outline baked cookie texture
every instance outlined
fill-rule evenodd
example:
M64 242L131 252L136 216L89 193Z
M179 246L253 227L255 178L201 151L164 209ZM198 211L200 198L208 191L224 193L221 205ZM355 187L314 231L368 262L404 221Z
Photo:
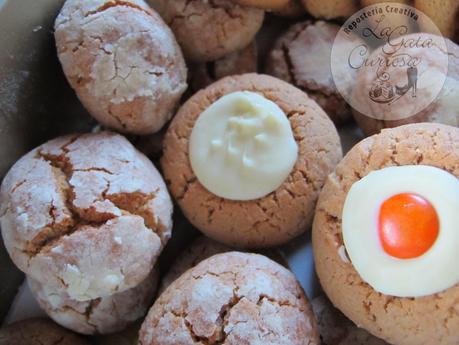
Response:
M109 296L82 302L71 299L66 293L49 290L40 283L32 279L27 281L33 295L41 307L54 321L63 326L76 332L90 335L111 333L122 330L128 325L145 316L154 299L159 279L159 272L155 268L146 279L137 286L128 290Z
M83 338L57 325L49 319L39 318L34 318L13 323L0 329L0 345L72 345L89 345L89 342Z
M261 27L264 17L264 10L241 6L230 0L213 0L209 1L203 0L149 0L150 5L158 11L166 23L170 26L176 37L187 60L198 62L214 61L243 48L250 44Z
M435 101L428 105L425 109L414 115L404 119L396 120L391 120L383 119L392 116L379 112L375 114L382 119L370 117L353 109L353 114L357 123L366 135L370 135L378 133L384 128L391 128L412 123L431 122L444 124L452 126L459 126L459 109L457 106L457 100L459 96L459 46L450 40L445 38L447 52L440 49L432 50L430 55L425 57L425 63L431 65L431 68L436 68L439 54L448 54L448 72L443 87ZM363 102L370 102L368 95L368 85L373 82L374 76L369 73L363 73L363 69L358 75L353 91L354 95ZM413 106L412 101L408 100L403 103L399 99L398 104L401 114L405 106L408 109Z
M337 90L332 76L330 59L334 40L340 26L322 21L306 21L292 25L289 30L280 37L269 54L266 63L266 69L267 73L290 83L304 91L322 107L336 125L341 125L352 118L352 113L350 107ZM347 60L342 62L347 64Z
M364 282L347 258L339 254L343 245L341 224L343 205L351 185L372 171L391 166L420 164L439 167L459 178L459 129L445 125L424 123L403 126L392 129L385 129L380 134L367 138L355 146L338 165L334 173L330 174L320 196L313 225L312 239L316 269L321 284L332 303L357 325L390 343L403 345L458 344L459 317L457 301L459 297L459 286L455 286L440 293L420 298L400 298L384 295L377 292Z
M190 71L190 85L192 90L196 92L218 80L227 76L238 75L248 73L256 73L258 70L258 55L256 42L252 41L248 46L240 50L227 55L218 60L205 63L197 63L189 65Z
M0 219L4 243L13 261L21 270L51 290L65 292L73 299L84 301L106 296L132 288L144 280L152 269L160 252L171 236L172 220L172 203L161 175L147 158L139 152L122 136L107 131L95 134L73 135L58 138L42 145L28 153L13 166L4 179L0 191Z
M359 10L359 5L358 1L352 0L301 0L308 13L310 13L313 17L327 19L346 19L353 14Z
M283 8L288 4L289 0L236 0L237 3L242 6L254 7L267 10L279 10Z
M417 9L425 13L435 24L440 30L443 35L458 42L459 38L459 2L452 0L415 0L414 4ZM426 26L422 21L420 25L422 29L426 29L430 26Z
M384 341L372 335L362 328L359 328L343 315L340 311L335 308L326 297L320 296L311 301L313 311L316 317L322 345L389 345Z
M169 344L180 345L197 343L206 344L270 344L274 345L319 344L319 338L313 313L302 289L291 272L262 255L231 252L213 256L188 271L166 289L153 306L143 324L139 336L139 345Z
M275 11L274 10L274 14L279 16L293 18L302 17L300 16L306 15L306 11L303 5L300 0L289 0L286 5L279 9Z
M335 127L321 108L302 91L287 83L269 76L254 74L244 75L224 78L191 97L181 108L168 129L164 142L164 152L161 162L163 172L171 193L191 223L211 238L231 246L258 248L273 246L285 243L307 230L311 223L317 197L327 176L342 157L340 140ZM189 140L194 124L201 113L215 101L226 94L242 90L256 92L274 102L287 114L294 136L299 148L298 160L289 176L277 190L260 199L248 201L233 201L221 198L209 192L200 184L192 170L189 160Z
M55 21L55 36L58 55L68 81L85 107L96 119L104 125L122 132L137 134L148 134L158 131L171 118L186 87L187 70L181 51L171 31L156 12L150 9L143 0L122 1L94 0L89 1L75 0L67 0Z

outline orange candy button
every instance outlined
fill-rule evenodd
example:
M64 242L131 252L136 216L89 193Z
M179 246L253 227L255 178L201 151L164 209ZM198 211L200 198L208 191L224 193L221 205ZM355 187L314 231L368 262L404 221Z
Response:
M394 196L388 199L382 204L379 215L378 226L380 240L386 253L394 257L402 259L407 259L419 257L429 250L435 242L439 233L439 221L437 213L431 203L419 195L407 193L403 193Z

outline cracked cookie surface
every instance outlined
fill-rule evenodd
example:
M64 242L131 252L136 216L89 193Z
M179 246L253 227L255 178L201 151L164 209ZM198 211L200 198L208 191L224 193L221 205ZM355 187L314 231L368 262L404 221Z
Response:
M57 325L49 319L35 318L16 322L0 329L0 345L82 345L89 345L88 341Z
M287 345L311 345L319 344L318 334L314 317L311 308L303 291L292 273L276 263L261 255L232 252L213 256L194 267L169 286L152 307L140 331L139 344L144 345L218 344Z
M343 205L347 194L352 185L372 171L391 166L420 164L437 167L459 177L459 128L436 124L411 124L392 129L385 129L380 134L367 138L355 146L338 165L335 172L329 176L320 196L313 225L313 245L316 268L321 284L333 304L356 324L390 343L404 345L457 344L459 340L458 334L459 326L459 286L455 286L437 294L419 298L400 298L384 295L377 292L364 282L342 251L343 243L341 226Z
M275 246L287 242L307 230L311 223L317 197L326 177L330 173L341 158L341 144L335 127L321 108L302 91L278 79L266 75L246 74L244 75L224 78L196 94L182 106L169 128L164 141L164 152L161 162L165 178L169 185L171 193L182 209L186 217L199 229L211 238L229 245L250 248ZM233 92L242 90L256 92L274 102L282 109L289 119L299 150L297 161L289 176L277 190L260 199L248 201L233 201L221 198L207 191L199 182L193 172L189 160L189 140L194 124L201 113L220 97Z
M123 330L126 326L145 316L146 312L153 302L156 293L159 277L159 272L155 267L145 280L135 287L113 295L92 300L81 302L71 299L65 292L49 290L39 282L29 278L28 283L32 293L42 309L56 322L61 325L76 332L89 335L96 334L104 334L111 333Z
M180 49L171 31L156 12L149 8L143 0L124 1L118 0L67 0L55 22L55 36L58 55L67 79L88 111L105 126L124 132L139 134L148 134L158 131L172 116L181 96L186 89L186 66Z
M166 23L170 26L176 37L187 60L198 62L214 61L226 55L242 49L250 44L261 27L264 17L264 11L259 9L239 6L230 0L149 0L150 5L158 11Z
M50 141L33 150L18 161L7 174L0 189L0 218L3 238L7 249L13 261L21 270L50 289L56 291L64 290L71 298L82 301L106 296L132 288L144 280L151 270L159 254L171 235L172 219L172 204L162 177L150 161L133 147L124 137L110 132L103 132L95 134L70 135Z

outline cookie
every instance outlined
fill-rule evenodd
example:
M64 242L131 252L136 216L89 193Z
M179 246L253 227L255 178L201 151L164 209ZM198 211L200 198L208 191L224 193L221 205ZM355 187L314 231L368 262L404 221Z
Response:
M295 24L283 35L279 38L267 59L266 68L267 73L290 83L303 90L323 108L336 125L341 125L352 118L352 113L350 107L337 90L332 75L330 58L335 37L339 30L339 26L322 21L313 22L307 21ZM347 64L347 60L342 62Z
M55 323L48 319L34 318L13 323L0 329L0 345L57 345L89 345L89 342L83 338L74 334L55 324Z
M99 122L108 127L123 132L137 134L148 134L156 132L171 118L186 87L187 71L181 51L171 31L156 12L150 9L143 0L121 1L98 0L87 2L80 0L67 0L55 22L55 36L58 55L68 81L85 107Z
M291 272L262 255L231 252L217 255L202 262L184 274L167 288L153 306L143 324L139 336L139 344L145 345L162 344L186 345L198 341L205 343L246 344L256 344L263 338L263 344L312 344L319 344L319 338L313 313L302 289Z
M309 14L311 14L313 17L327 19L346 19L353 14L359 10L359 5L357 1L353 0L302 0L304 6Z
M63 326L76 332L90 335L111 333L123 330L128 325L145 316L154 299L158 283L159 275L157 269L154 269L150 275L142 282L137 286L128 290L109 296L83 302L80 302L72 299L65 293L48 289L40 283L32 279L28 279L29 286L33 295L41 307L54 321Z
M150 4L159 12L166 23L170 26L176 37L187 60L198 62L215 61L227 55L240 50L249 45L261 27L264 17L264 11L260 9L245 7L236 4L231 0L215 0L211 1L199 0L188 1L184 0L149 0Z
M4 243L13 261L21 270L51 290L65 292L73 299L84 301L106 296L135 287L146 278L171 235L172 219L172 204L163 179L151 162L139 152L122 136L107 131L95 134L73 135L61 137L43 144L23 157L13 166L4 179L0 191L0 220Z
M274 14L279 16L291 18L295 18L300 17L306 15L306 11L303 5L300 0L289 0L287 4L285 6L278 10L274 11Z
M356 324L390 343L404 345L437 344L456 344L458 340L459 318L455 312L459 289L457 285L438 293L417 297L398 297L379 292L361 278L355 267L355 260L351 262L347 252L350 248L344 246L343 233L343 210L345 201L352 186L376 171L390 167L403 167L409 165L416 167L436 167L438 171L446 172L459 178L459 169L457 163L459 159L459 130L453 127L437 124L413 124L390 129L385 129L380 134L367 138L355 146L338 165L334 173L330 174L320 196L314 221L312 238L316 270L323 288L333 304ZM369 200L364 199L361 201L370 203L378 197L374 196ZM386 279L389 284L399 283L394 280ZM416 175L411 175L407 180L415 179ZM382 266L379 268L387 270L390 266ZM359 214L369 213L362 209ZM404 260L398 259L397 266ZM424 275L429 272L424 268Z
M240 76L224 78L196 94L183 105L169 128L164 141L164 152L161 162L165 178L172 194L191 223L208 236L227 245L251 248L269 247L285 243L307 230L311 223L317 196L328 173L332 171L341 156L341 146L335 127L318 105L300 90L278 79L266 75L247 74ZM222 97L238 91L253 92L261 95L276 105L287 115L298 149L298 156L293 168L279 188L265 196L254 200L237 201L217 196L205 188L197 178L191 165L189 155L190 137L200 114Z
M242 6L253 7L262 9L267 10L279 10L283 8L288 4L289 0L236 0L237 3Z
M375 77L369 69L362 70L358 75L353 92L354 99L358 99L361 104L371 110L368 116L353 108L353 115L359 126L367 136L378 133L384 128L391 128L412 123L428 122L439 123L454 126L459 126L459 110L456 105L456 101L459 96L459 46L448 39L445 38L447 53L441 49L431 50L428 55L422 58L424 64L431 66L431 70L438 70L437 75L443 73L440 69L440 61L445 58L444 54L448 54L448 72L442 88L436 99L429 104L422 103L419 99L423 95L413 98L407 98L403 104L397 103L397 112L401 114L405 112L412 112L411 108L418 104L425 104L425 108L419 112L406 118L394 120L391 112L384 112L384 106L382 107L375 105L368 96L368 88L370 83L373 82ZM403 85L407 80L396 81L396 85ZM424 86L425 91L429 93L429 87ZM406 75L402 73L401 77L406 79ZM423 91L418 88L418 94ZM405 51L409 55L409 50Z
M227 76L238 75L248 73L257 72L258 68L258 55L256 42L252 41L248 46L241 50L232 53L218 60L205 63L190 64L190 85L192 90L196 92L205 87L222 78Z
M320 296L311 301L312 308L316 317L322 345L388 345L387 343L380 339L373 336L363 329L359 328L343 315L340 311L335 308L326 297Z
M445 36L456 41L456 43L459 39L459 3L454 0L415 0L414 5L416 8L424 13L431 19L441 32ZM421 29L425 30L429 30L429 24L422 22L420 24Z

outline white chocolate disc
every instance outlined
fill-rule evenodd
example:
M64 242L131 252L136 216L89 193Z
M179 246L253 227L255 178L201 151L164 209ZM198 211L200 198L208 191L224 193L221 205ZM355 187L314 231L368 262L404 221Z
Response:
M289 175L297 159L298 147L293 135L289 120L277 104L256 93L244 91L240 91L223 96L207 108L198 118L191 133L189 148L191 166L200 183L212 193L220 197L232 200L251 200L263 197L278 188Z
M346 250L353 265L363 280L369 284L375 290L386 295L401 297L420 297L440 292L453 286L459 282L459 265L455 264L459 261L459 218L458 214L459 204L459 180L451 174L443 170L431 166L416 165L408 166L390 167L371 172L352 186L346 198L342 216L342 232ZM439 218L440 228L437 240L427 252L417 258L409 259L398 259L387 254L384 250L380 241L378 231L378 217L382 203L391 197L402 193L414 193L429 201L435 209Z

